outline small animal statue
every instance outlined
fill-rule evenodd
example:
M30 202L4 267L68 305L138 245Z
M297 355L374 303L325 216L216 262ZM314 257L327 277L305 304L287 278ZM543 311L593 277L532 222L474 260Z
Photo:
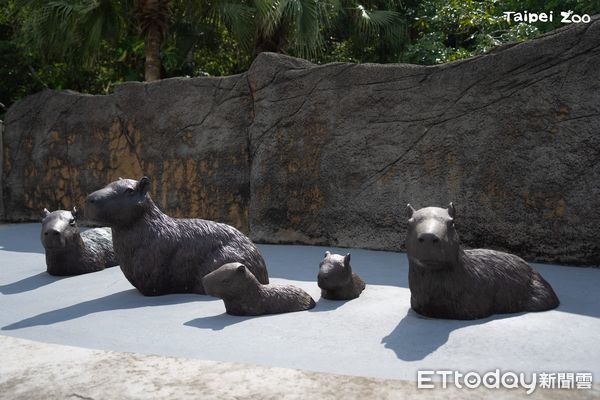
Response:
M113 248L111 230L106 228L95 228L80 232L77 225L78 211L74 207L72 211L60 210L49 212L45 207L42 214L41 241L45 249L47 269L48 274L60 276L76 275L99 271L118 264Z
M122 271L131 284L144 295L151 296L173 293L190 293L205 294L201 278L226 263L233 262L244 262L261 283L268 283L268 275L264 260L256 246L243 234L233 227L222 223L199 219L184 219L172 218L160 211L149 195L150 181L146 176L137 181L130 179L120 179L109 184L105 187L88 195L85 210L86 216L92 221L112 228L114 245Z
M328 250L324 255L324 259L320 262L318 277L318 285L321 289L321 296L326 299L335 300L348 300L357 298L365 288L365 283L357 274L353 272L350 264L351 254L349 253L345 256L330 253Z
M409 285L411 293L411 306L418 313L428 317L465 320L483 318L495 313L512 313L528 311L542 311L552 309L559 305L559 301L552 288L540 274L532 269L525 261L517 256L503 252L485 249L462 250L455 226L456 210L451 202L447 209L432 207L422 208L417 211L408 204L408 231L406 241L409 265Z
M227 314L239 316L253 316L301 311L313 308L316 304L310 295L300 288L290 285L262 285L247 267L238 262L226 264L203 277L203 284L207 294L220 298L224 301Z

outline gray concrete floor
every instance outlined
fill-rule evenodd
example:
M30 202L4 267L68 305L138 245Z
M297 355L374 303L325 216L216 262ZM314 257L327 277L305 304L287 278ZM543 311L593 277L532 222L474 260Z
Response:
M77 277L57 278L46 275L43 249L39 241L39 224L0 225L0 334L50 343L104 350L110 350L298 369L375 378L415 380L418 369L447 369L484 372L498 368L516 372L593 372L596 383L600 376L600 294L600 270L595 268L578 268L534 264L535 268L551 283L561 300L561 306L556 310L540 313L501 315L477 321L455 321L424 319L410 311L407 281L407 262L405 254L359 250L327 249L337 252L351 251L354 270L367 282L367 288L359 300L336 302L321 299L315 280L319 262L325 247L260 245L274 283L292 283L304 288L318 301L316 309L306 312L250 318L227 316L221 301L207 296L189 295L173 295L149 298L141 296L126 280L118 267Z
M0 366L0 398L14 400L93 399L132 400L171 399L175 400L194 399L239 399L273 400L292 399L296 400L313 399L326 400L403 399L407 398L468 400L485 398L501 400L527 397L535 400L600 399L600 389L597 385L591 390L563 390L538 389L526 396L521 389L476 389L462 390L452 386L446 388L418 389L414 383L409 381L357 377L245 364L103 351L36 342L0 335L0 351L2 355Z

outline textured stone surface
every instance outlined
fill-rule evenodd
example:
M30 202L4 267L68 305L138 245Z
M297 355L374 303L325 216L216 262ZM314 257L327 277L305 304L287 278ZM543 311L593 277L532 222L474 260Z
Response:
M0 392L2 396L13 400L86 399L209 399L298 399L315 398L327 400L334 399L363 399L367 398L386 399L420 398L429 399L476 399L487 398L500 400L525 397L523 390L456 389L453 385L444 390L438 382L437 389L417 390L415 382L356 377L234 363L215 362L129 353L108 352L47 344L0 336L0 349L3 355L3 361L0 365ZM533 399L596 399L600 397L600 389L595 385L592 390L537 390L529 397Z
M4 190L7 220L36 220L43 207L68 209L74 205L82 206L87 195L119 177L138 178L145 174L153 178L152 195L167 212L175 216L196 216L228 222L247 231L248 187L248 140L244 130L248 123L250 102L245 77L234 76L225 78L171 79L152 84L130 83L118 87L115 93L107 96L92 96L69 92L45 91L27 98L12 107L7 116L5 137Z
M268 53L260 55L246 74L224 78L171 79L149 84L132 83L121 86L110 96L88 96L67 92L41 92L14 105L7 114L4 150L4 197L7 220L35 219L41 207L65 208L80 204L85 194L120 176L134 177L146 173L156 181L153 196L168 214L216 219L243 229L256 241L301 243L397 250L402 249L406 230L404 207L409 202L417 208L455 203L462 242L471 247L486 247L510 251L529 260L596 265L600 263L600 68L600 21L596 16L590 24L573 25L528 42L503 47L485 55L440 66L327 64L319 67L305 61Z
M259 58L248 73L255 100L256 116L251 127L252 161L250 221L253 237L265 241L300 242L380 249L402 249L406 230L405 204L412 203L415 207L442 206L453 200L457 207L457 219L463 243L473 247L489 247L508 250L532 260L600 264L600 69L600 22L559 31L536 40L499 49L491 54L431 68L405 65L334 64L314 66L298 60L284 59L271 55Z

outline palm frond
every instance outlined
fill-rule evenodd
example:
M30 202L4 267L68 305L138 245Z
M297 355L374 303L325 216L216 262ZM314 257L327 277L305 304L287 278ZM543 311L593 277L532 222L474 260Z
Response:
M267 37L273 34L277 28L285 7L285 0L253 0L255 10L255 17L258 22L256 27L259 31L258 34Z
M22 40L31 48L46 59L55 58L76 62L92 63L103 40L112 39L118 36L123 24L123 14L120 0L19 0L19 4L29 9L30 17L24 22Z
M254 37L256 29L254 15L254 9L244 4L234 3L222 3L218 5L218 11L226 26L243 49L251 51L254 41Z
M291 40L291 44L298 56L309 58L315 56L319 51L321 47L322 41L321 33L322 29L322 11L317 0L284 0L282 5L283 13L285 19L291 21L293 29L292 30L293 34ZM284 20L279 23L285 23Z
M381 33L382 30L392 29L396 25L401 23L398 13L394 11L382 10L368 10L363 6L359 4L356 8L357 13L358 24L357 24L359 31L366 35L373 36Z

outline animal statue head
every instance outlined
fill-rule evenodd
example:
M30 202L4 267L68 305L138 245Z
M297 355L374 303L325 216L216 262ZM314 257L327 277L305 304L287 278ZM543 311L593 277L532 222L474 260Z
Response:
M78 210L74 207L72 211L60 210L50 212L45 207L42 213L42 218L41 241L45 249L52 250L57 250L64 249L71 244L76 242L79 237L79 229L76 221L78 217Z
M454 206L451 202L447 208L428 207L416 210L409 204L407 205L408 217L408 229L406 241L406 247L410 264L416 267L431 270L450 268L457 263L460 248L458 235L456 231L454 222L456 213Z
M120 178L116 181L112 182L103 188L92 193L87 196L85 210L86 217L95 222L110 227L130 225L143 216L150 198L148 191L150 187L150 179L146 177L142 177L139 181Z
M227 299L232 298L238 295L248 293L248 289L260 284L249 269L244 265L238 262L225 264L203 277L202 281L206 294L223 299Z
M324 254L324 259L320 262L318 277L318 285L321 289L328 290L334 290L348 285L352 279L352 271L350 263L351 258L351 254L349 253L344 256L332 254L328 251Z

